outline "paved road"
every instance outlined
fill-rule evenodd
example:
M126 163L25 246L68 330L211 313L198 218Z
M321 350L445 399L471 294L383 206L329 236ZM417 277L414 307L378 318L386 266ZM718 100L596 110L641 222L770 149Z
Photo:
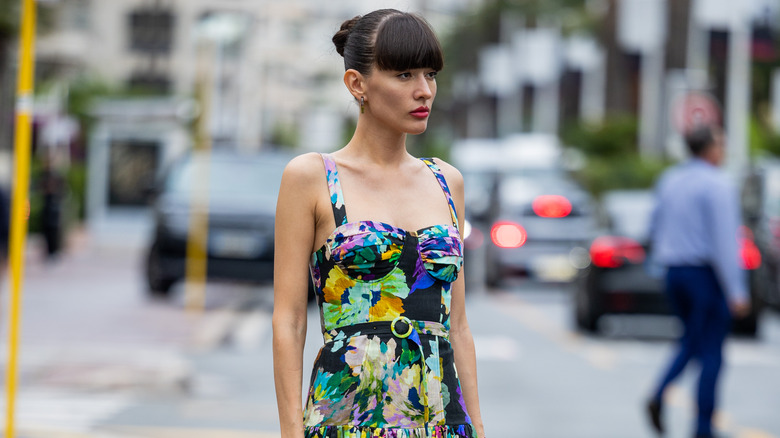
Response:
M17 419L21 437L192 437L278 437L271 367L270 315L272 307L270 288L212 283L207 289L207 305L203 313L189 313L184 310L183 288L179 287L169 302L147 299L140 274L141 252L136 246L99 247L83 240L56 265L42 264L31 250L25 289L21 384ZM671 349L670 336L677 330L672 320L657 318L605 321L606 336L585 337L571 331L567 288L522 283L488 293L474 288L469 295L469 317L476 340L483 413L490 437L560 437L639 438L651 436L639 407ZM723 407L717 423L729 436L743 438L780 438L780 419L776 414L780 399L780 316L768 313L760 340L733 339L726 348L729 365L723 387ZM687 437L692 414L693 376L691 372L669 393L670 438ZM316 310L312 308L305 360L310 365L320 343ZM7 355L4 334L1 356Z

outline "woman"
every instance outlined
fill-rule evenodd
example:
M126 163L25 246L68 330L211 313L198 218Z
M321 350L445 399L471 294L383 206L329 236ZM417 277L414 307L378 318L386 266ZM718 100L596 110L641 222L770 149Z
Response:
M274 369L282 438L319 437L484 438L478 400L474 344L466 318L462 258L463 179L457 170L440 160L414 158L406 150L406 135L423 133L436 92L436 73L444 66L439 42L425 21L416 15L385 9L346 21L332 39L345 61L344 83L361 107L357 127L349 144L332 154L306 154L293 159L283 174L277 208L273 331ZM306 327L307 288L311 272L314 281L325 343L314 364L305 409L301 405L302 357Z

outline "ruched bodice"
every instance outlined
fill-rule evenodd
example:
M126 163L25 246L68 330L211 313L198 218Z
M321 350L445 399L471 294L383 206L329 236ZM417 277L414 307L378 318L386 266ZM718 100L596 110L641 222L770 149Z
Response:
M352 278L368 281L382 278L397 266L406 240L407 231L381 222L369 221L347 223L337 228L331 235L321 250L325 252L325 256L333 259L338 267ZM451 282L455 280L462 264L462 246L456 229L449 225L434 225L414 232L418 239L418 250L428 274L440 280Z
M432 159L422 159L439 181L450 210L451 223L433 225L414 231L405 230L379 221L349 222L335 162L331 156L323 154L336 227L321 248L312 255L311 267L325 341L314 367L305 415L308 437L332 437L392 436L400 438L413 437L475 437L461 394L448 334L452 286L462 267L463 251L454 204L444 176ZM393 435L373 435L387 432Z

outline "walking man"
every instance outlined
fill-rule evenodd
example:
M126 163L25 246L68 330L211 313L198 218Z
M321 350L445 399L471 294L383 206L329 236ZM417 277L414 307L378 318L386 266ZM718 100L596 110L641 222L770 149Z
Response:
M670 303L683 324L684 331L678 342L678 348L646 406L653 428L660 434L664 433L662 413L664 390L685 368L690 359L696 359L701 367L697 398L698 411L695 430L695 438L713 437L712 420L716 404L717 383L723 360L722 347L729 330L732 316L741 317L749 312L749 302L745 278L738 261L737 233L740 222L740 212L736 189L725 174L718 169L726 153L722 130L715 126L699 126L686 135L686 142L692 158L668 171L659 179L656 190L656 202L651 225L651 235L655 260L667 268L666 291Z

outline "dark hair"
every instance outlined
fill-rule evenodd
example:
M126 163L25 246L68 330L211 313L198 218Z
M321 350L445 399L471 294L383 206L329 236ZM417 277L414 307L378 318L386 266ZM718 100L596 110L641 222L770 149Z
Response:
M685 134L685 141L691 154L695 156L699 156L705 152L714 142L714 136L713 127L708 125L698 125Z
M332 39L338 53L344 57L345 69L354 69L365 75L369 75L375 65L382 70L394 70L401 71L417 68L431 68L439 72L443 67L443 56L440 43L427 22L420 16L391 9L380 9L362 16L357 16L344 22Z

